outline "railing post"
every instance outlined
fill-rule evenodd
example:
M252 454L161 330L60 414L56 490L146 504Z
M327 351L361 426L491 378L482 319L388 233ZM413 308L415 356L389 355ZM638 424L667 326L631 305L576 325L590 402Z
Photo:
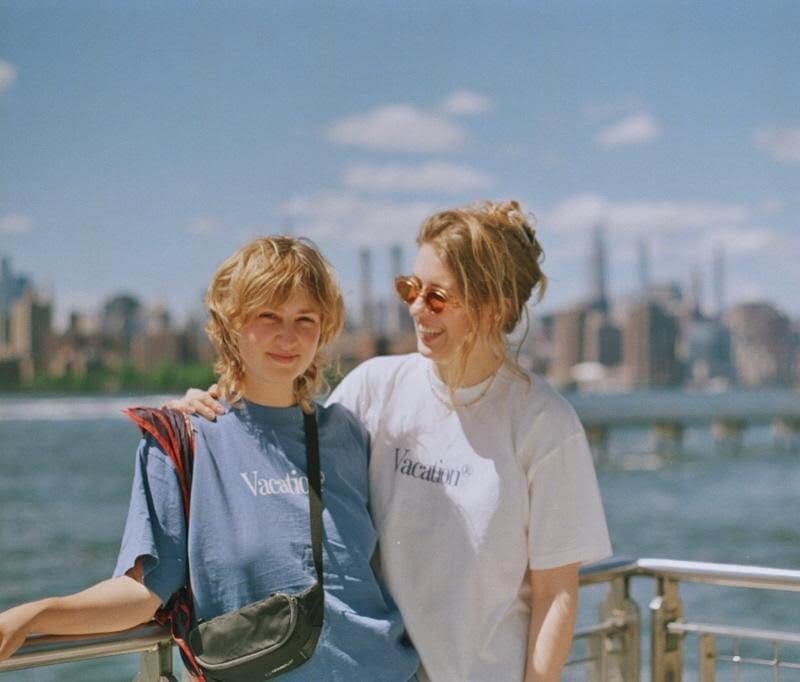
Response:
M594 455L599 463L607 463L609 459L608 436L608 428L603 425L587 425L585 429L586 436Z
M671 579L660 577L657 579L658 593L650 602L651 616L651 664L652 668L651 677L652 682L681 682L682 676L682 635L668 632L667 624L679 620L682 614L682 607L678 590L678 581Z
M606 597L599 607L599 617L601 621L612 620L619 626L619 630L611 635L592 639L592 648L603 646L601 650L592 652L598 664L590 667L589 674L591 682L639 682L640 676L640 614L638 606L630 597L629 590L630 577L624 576L610 580Z
M683 434L683 425L677 422L658 422L652 425L652 440L655 451L659 454L672 456L677 454L681 451Z
M715 644L715 638L713 634L705 633L700 635L699 640L699 682L715 682L716 655Z
M140 668L134 682L177 682L173 674L172 657L172 645L171 644L159 644L153 648L140 654Z
M740 420L732 420L715 420L712 424L712 433L714 437L716 449L725 454L737 454L741 453L743 434L746 424Z

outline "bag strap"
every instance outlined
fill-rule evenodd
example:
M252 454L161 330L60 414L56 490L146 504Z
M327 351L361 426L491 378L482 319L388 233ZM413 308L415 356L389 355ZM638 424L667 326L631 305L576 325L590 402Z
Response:
M316 413L304 413L304 429L309 487L308 497L309 503L310 528L313 556L318 583L322 588L323 582L322 559L322 501L318 433L316 417Z

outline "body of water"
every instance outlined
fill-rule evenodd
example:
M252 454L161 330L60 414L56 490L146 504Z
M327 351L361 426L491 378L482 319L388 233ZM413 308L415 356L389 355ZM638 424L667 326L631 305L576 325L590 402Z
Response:
M162 398L40 398L0 397L0 611L21 601L78 590L111 575L125 519L138 434L135 427L119 415L119 409L132 402L157 405ZM768 428L747 431L739 454L718 452L706 428L688 430L682 453L664 458L650 451L648 431L631 429L611 434L611 460L597 469L616 555L657 557L800 568L800 449L797 445L775 448ZM686 615L693 620L728 623L775 629L797 629L800 622L800 596L689 585L682 587ZM105 682L132 679L138 667L138 656L124 656L2 674L0 680ZM581 607L581 623L593 621L595 604L602 594L594 587ZM654 586L649 581L636 581L635 596L644 615ZM751 679L768 679L766 671Z

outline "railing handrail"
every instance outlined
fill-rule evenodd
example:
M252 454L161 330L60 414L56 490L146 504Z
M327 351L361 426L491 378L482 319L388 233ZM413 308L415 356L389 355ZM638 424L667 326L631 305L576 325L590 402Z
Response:
M755 566L649 558L634 559L621 557L610 558L581 568L580 579L582 586L609 582L616 578L641 576L728 586L789 591L800 591L800 571ZM9 659L0 663L0 672L51 664L126 653L149 651L161 644L171 643L169 633L162 627L152 622L123 632L81 636L55 636L35 635L28 638L23 646Z
M153 621L127 630L111 633L84 635L33 635L27 638L25 642L12 657L0 663L0 673L15 670L59 663L63 663L128 653L137 653L152 650L160 644L171 644L171 636L167 630Z
M771 568L748 565L729 564L661 559L641 558L636 561L638 575L668 578L688 582L697 582L725 586L788 591L800 591L800 571L796 570Z
M694 634L698 635L707 634L733 639L745 639L796 644L800 644L800 633L753 628L738 627L704 623L694 623L674 622L668 624L667 628L669 632L676 634Z
M800 591L800 570L770 568L758 566L652 558L629 559L620 557L613 557L606 560L581 568L581 585L587 585L606 582L616 577L639 576L674 579L679 581L703 583L724 586L787 591Z

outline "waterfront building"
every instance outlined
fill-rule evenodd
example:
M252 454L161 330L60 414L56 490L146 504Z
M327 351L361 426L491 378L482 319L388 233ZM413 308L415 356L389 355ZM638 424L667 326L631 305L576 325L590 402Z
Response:
M5 355L19 362L19 375L22 381L29 382L37 374L44 371L47 358L52 345L52 304L37 294L32 288L28 288L11 306L9 338L6 347Z
M553 339L554 315L549 313L535 317L531 314L530 327L527 336L520 350L520 355L526 367L543 376L550 376L550 369L553 363Z
M32 283L28 277L15 274L12 269L11 260L3 255L0 259L0 356L10 341L10 324L11 310L13 303L22 297L25 292L32 287Z
M116 343L124 354L129 354L133 337L142 330L143 322L143 315L141 303L134 296L127 294L118 294L109 299L103 306L100 318L101 333Z
M588 310L584 304L577 304L569 308L556 312L553 317L552 350L552 360L549 370L549 378L556 385L562 387L571 387L573 383L572 368L583 360L584 350L583 346L585 322Z
M187 320L184 328L185 340L187 347L187 355L193 361L208 365L212 365L216 356L214 349L205 331L205 316L200 313L190 315Z
M727 314L727 323L730 330L732 354L737 383L746 387L792 385L794 381L793 368L794 340L789 319L769 303L755 302L737 305Z
M101 366L102 348L102 338L99 332L99 324L96 317L74 311L70 313L67 329L55 340L53 350L48 359L47 366L47 372L49 376L60 378L67 376L78 377L85 376L88 372Z
M173 330L170 314L163 305L154 305L146 310L143 315L143 330L134 336L131 342L131 360L136 369L143 371L163 366L180 364L186 360L186 349L185 336Z
M686 379L695 387L707 386L710 381L721 387L726 386L732 382L733 376L730 353L730 336L727 329L717 320L699 317L683 321L681 333L681 359L686 368Z
M607 314L596 310L588 311L585 319L582 360L586 362L594 362L610 368L620 363L622 354L622 336L621 331L611 320Z
M668 313L662 304L653 300L643 300L632 304L626 314L623 332L623 359L625 367L626 382L630 388L645 388L675 386L681 381L680 365L676 353L676 348L678 337L678 323L676 317Z

